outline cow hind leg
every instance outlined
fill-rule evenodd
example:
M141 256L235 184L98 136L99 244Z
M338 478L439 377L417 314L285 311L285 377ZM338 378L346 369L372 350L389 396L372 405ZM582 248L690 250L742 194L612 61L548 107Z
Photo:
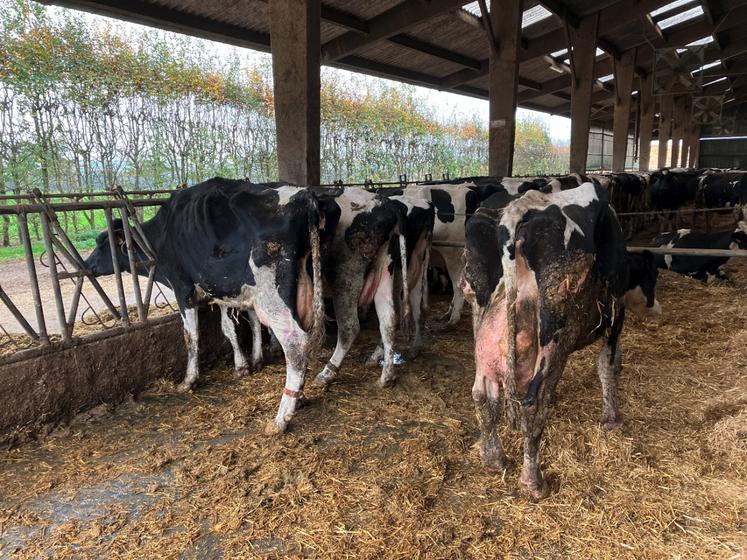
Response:
M533 405L522 405L521 426L524 452L522 472L519 481L525 491L534 499L542 499L548 495L548 487L540 469L539 454L540 444L545 422L546 408L544 397L540 397Z
M234 376L238 378L242 377L251 373L251 370L241 347L238 339L235 321L229 316L229 310L226 306L220 305L221 319L221 326L223 334L230 342L233 350L234 360Z
M252 334L252 353L251 364L253 372L257 372L261 370L263 365L263 356L262 337L261 324L254 310L250 309L248 312Z
M621 370L622 356L619 339L624 317L620 316L615 319L612 327L610 336L603 346L597 361L597 371L602 389L602 412L601 423L604 428L610 430L618 428L622 425L622 421L618 406L617 378Z
M303 395L303 389L306 367L306 361L304 344L299 345L283 336L279 341L284 350L286 362L286 380L277 414L273 422L268 425L268 432L273 433L285 431L294 414ZM300 332L304 335L303 331L299 328Z
M425 318L425 311L424 290L426 283L423 275L419 275L416 284L411 287L410 296L410 307L415 328L413 338L410 346L409 357L413 358L417 357L420 353L424 344L423 339L423 333Z
M324 368L314 379L314 384L325 387L335 379L338 374L341 364L359 333L360 325L357 309L357 300L359 291L354 288L349 290L337 290L333 302L338 329L336 346L333 354Z
M275 311L271 314L264 308L258 315L270 328L276 335L285 357L286 367L286 378L277 415L274 420L268 424L266 432L271 433L276 433L285 431L295 412L302 397L309 349L309 336L299 325L289 309L283 305L279 298L275 298L275 292L270 295L274 300L269 302L269 307Z
M460 321L464 303L464 296L460 284L463 268L461 257L452 256L446 260L447 268L452 285L453 295L448 318L447 324L451 326L455 325Z
M500 439L497 433L497 426L501 418L501 400L500 387L497 381L490 380L477 372L472 391L472 396L475 403L477 420L481 432L480 443L480 456L482 464L486 469L494 471L501 471L508 467L508 463Z
M549 493L549 488L541 471L540 466L539 450L546 420L548 405L551 399L556 384L565 368L567 356L556 348L544 353L543 361L548 365L537 370L521 405L520 421L523 443L523 465L519 481L522 488L531 498L538 500L546 497Z
M199 367L198 363L199 353L199 336L198 313L196 308L184 308L181 313L183 324L183 329L185 342L187 349L187 367L185 377L181 384L178 385L178 390L185 392L190 390L197 379L199 375Z
M598 358L597 369L602 388L602 412L601 423L604 428L610 430L615 429L621 426L622 422L618 406L617 377L621 368L621 352L619 344L612 346L606 342Z
M374 303L379 322L380 331L384 353L383 357L384 362L381 376L379 382L380 386L384 387L392 385L396 379L394 368L394 341L396 325L396 314L394 306L394 290L393 277L386 269L382 274L378 288L374 296Z

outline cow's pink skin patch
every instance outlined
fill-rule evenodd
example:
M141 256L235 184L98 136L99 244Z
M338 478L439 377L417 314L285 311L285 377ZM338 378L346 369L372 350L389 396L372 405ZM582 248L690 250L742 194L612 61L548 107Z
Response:
M303 330L310 330L313 319L313 284L312 280L308 274L306 268L306 259L302 259L299 268L297 289L296 306L297 311Z
M387 258L378 258L375 267L367 276L360 294L358 304L360 306L369 305L374 302L374 297L383 279L388 278L389 274L388 267L390 259L389 259L387 254Z

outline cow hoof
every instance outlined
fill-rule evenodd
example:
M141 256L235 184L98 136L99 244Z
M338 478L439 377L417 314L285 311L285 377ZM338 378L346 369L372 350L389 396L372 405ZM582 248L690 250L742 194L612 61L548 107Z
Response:
M252 363L252 368L254 372L258 372L262 370L263 366L264 365L262 360L258 360L253 362Z
M392 376L385 377L383 376L379 379L378 383L381 388L390 388L394 386L396 382L396 378L392 375Z
M176 388L178 392L182 393L186 393L192 391L192 387L191 383L183 382L179 384L178 384Z
M549 488L545 481L541 479L538 481L524 479L526 478L522 475L519 480L521 491L531 498L536 501L546 498L549 494Z
M247 366L242 366L244 367L234 368L234 373L233 371L234 378L239 379L246 376L250 375L252 373L251 369Z
M315 378L313 382L315 386L319 386L325 388L329 385L334 378L334 374L325 367Z
M602 425L603 429L607 431L618 431L622 429L623 424L622 420L618 419L612 420L603 420Z
M481 448L480 457L483 468L488 472L497 473L501 473L510 468L510 461L502 454L498 454L488 451L484 452Z
M286 431L287 427L287 422L283 421L279 421L277 418L272 420L268 421L265 427L265 434L269 436L276 435L280 434Z

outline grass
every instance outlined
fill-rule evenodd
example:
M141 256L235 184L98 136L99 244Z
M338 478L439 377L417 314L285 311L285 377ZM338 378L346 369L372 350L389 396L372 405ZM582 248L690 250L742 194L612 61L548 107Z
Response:
M96 238L98 234L98 230L87 230L74 233L68 233L76 249L81 252L91 249L95 246ZM24 258L24 248L20 245L13 245L9 247L0 247L0 263L16 260L20 260ZM32 241L32 248L33 255L37 260L45 251L44 241Z

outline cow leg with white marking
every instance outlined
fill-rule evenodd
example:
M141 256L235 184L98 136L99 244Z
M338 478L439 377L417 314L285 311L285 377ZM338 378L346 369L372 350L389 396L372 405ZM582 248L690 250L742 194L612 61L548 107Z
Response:
M472 396L475 403L477 420L481 432L480 443L480 456L483 466L489 470L502 471L507 467L507 462L497 430L497 426L502 417L501 398L502 400L500 384L496 380L481 374L478 367L472 391Z
M624 321L624 309L615 319L610 335L603 347L598 358L597 369L602 389L602 412L601 423L604 428L610 430L620 427L622 423L618 405L617 378L621 370L622 356L619 340Z
M448 314L449 316L447 324L451 326L455 325L460 321L464 303L464 297L462 291L459 286L464 267L462 252L449 248L442 253L452 285L453 295Z
M420 237L410 260L409 269L410 278L408 284L410 291L410 307L415 327L415 331L412 343L410 349L410 357L413 358L419 354L423 346L423 332L425 320L425 316L427 312L427 293L428 285L427 280L428 258L429 249L425 237ZM461 288L457 287L460 292Z
M243 351L240 346L237 334L235 321L230 317L228 307L224 305L220 305L221 319L221 324L222 332L231 344L234 356L234 376L238 378L251 374L251 370L245 356Z
M199 366L198 362L199 354L199 334L198 315L197 308L183 308L181 313L183 324L183 329L185 342L187 349L187 366L185 378L177 388L181 391L189 391L197 379L199 374Z
M545 425L548 407L555 384L564 370L567 359L566 353L560 351L556 347L549 352L544 352L544 359L540 358L540 367L532 381L521 406L521 416L520 421L523 443L523 464L519 482L527 493L535 499L542 499L548 495L549 489L540 470L539 450ZM542 364L547 365L543 370Z
M247 313L250 321L252 336L252 357L251 364L253 372L257 372L261 370L263 366L263 356L261 324L254 309L250 309Z
M394 305L394 279L389 270L389 263L392 259L388 259L381 271L378 287L374 296L374 302L378 318L383 348L383 370L378 384L383 387L393 384L396 378L394 370L394 340L396 325L396 311Z
M350 278L354 285L344 289L334 289L333 305L337 322L337 342L333 354L324 368L315 378L314 383L318 385L325 386L335 379L338 374L341 364L359 333L360 329L359 317L357 312L358 302L362 282L358 283L356 277Z
M268 425L267 432L274 433L285 431L295 412L302 394L310 344L309 334L303 329L294 315L279 293L276 281L277 275L274 266L257 266L251 258L250 263L256 282L257 288L254 300L254 309L261 323L269 327L276 337L283 350L286 363L286 379L278 412L273 422Z

